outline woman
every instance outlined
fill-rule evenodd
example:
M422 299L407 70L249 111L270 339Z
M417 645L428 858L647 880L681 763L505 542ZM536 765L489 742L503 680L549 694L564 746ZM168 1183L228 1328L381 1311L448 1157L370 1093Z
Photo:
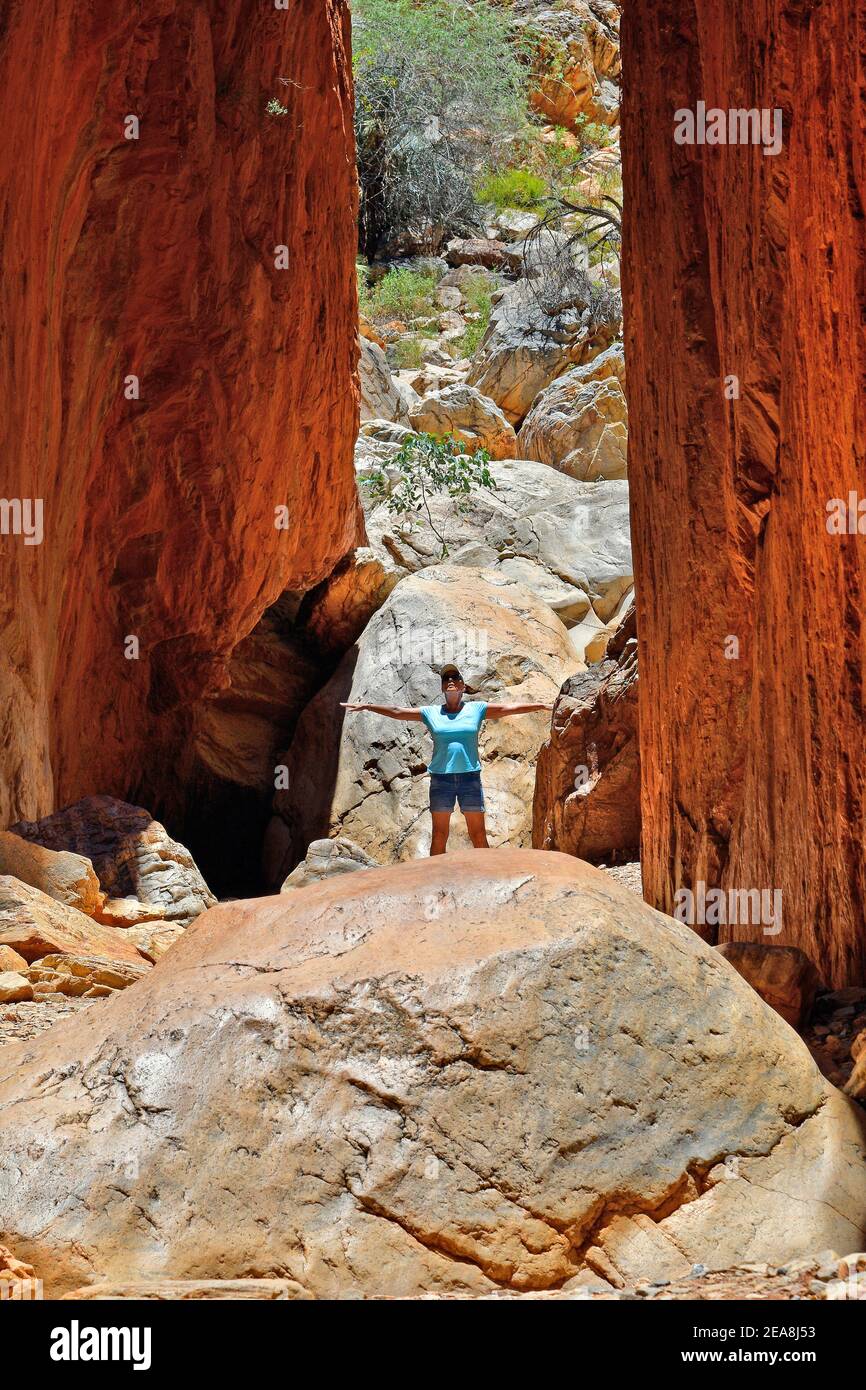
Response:
M488 848L485 821L485 807L478 750L478 731L484 718L496 720L509 716L554 708L552 704L528 703L506 705L464 700L465 684L459 669L454 664L446 664L441 671L443 703L419 708L394 708L364 703L343 703L342 707L351 711L368 711L394 719L425 723L433 738L433 757L429 766L432 831L431 856L445 852L455 800L463 813L471 843L476 848Z

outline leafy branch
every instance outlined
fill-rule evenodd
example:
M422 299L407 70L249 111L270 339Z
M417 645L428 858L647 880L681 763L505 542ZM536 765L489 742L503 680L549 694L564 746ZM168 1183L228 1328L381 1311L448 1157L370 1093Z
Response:
M361 480L374 503L382 503L409 528L422 516L441 545L441 559L449 554L446 539L435 523L430 507L431 496L446 495L455 501L455 510L462 514L469 510L472 495L480 488L493 490L497 487L489 468L490 456L487 450L479 449L473 454L467 454L465 444L452 435L442 438L423 433L408 438L387 465L370 469Z

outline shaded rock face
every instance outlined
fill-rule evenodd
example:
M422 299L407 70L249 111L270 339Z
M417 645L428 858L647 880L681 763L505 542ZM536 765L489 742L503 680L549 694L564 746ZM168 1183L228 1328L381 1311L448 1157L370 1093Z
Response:
M21 1259L37 1266L49 1296L100 1282L283 1277L320 1296L556 1289L589 1270L608 1269L621 1279L677 1277L697 1261L718 1269L747 1259L780 1262L823 1248L861 1249L866 1206L862 1126L852 1105L826 1085L795 1033L691 930L654 912L621 886L568 856L494 849L353 874L273 899L221 905L195 925L143 982L63 1028L0 1052L0 1226Z
M209 701L202 701L196 712L195 750L203 765L217 777L240 786L266 790L273 783L274 753L290 736L299 715L321 681L321 668L300 640L291 641L263 622L236 647L230 665L231 685Z
M332 670L334 662L324 658L305 634L279 616L282 600L266 612L253 632L236 646L228 666L230 685L213 697L200 701L195 710L192 735L182 766L187 780L186 800L192 811L185 819L184 835L208 882L220 896L249 896L261 890L260 861L262 839L269 817L278 757L291 738L300 713ZM334 636L338 643L342 633L335 627Z
M862 981L866 972L863 740L863 616L866 609L866 538L827 533L827 502L863 493L866 281L863 244L862 13L853 5L696 0L685 14L679 0L632 0L623 16L625 225L623 260L630 425L629 456L640 636L644 886L651 902L669 909L679 884L781 890L784 928L773 942L801 946L831 985ZM721 108L779 108L783 114L783 151L766 157L759 146L701 147L673 143L674 112L700 100ZM760 936L760 928L738 925L727 936ZM738 659L725 659L730 635L739 641Z
M0 194L4 271L0 288L3 497L42 501L43 543L27 545L23 535L3 535L0 775L0 823L41 814L91 791L135 792L151 805L172 793L186 714L202 694L224 685L226 660L269 603L286 587L304 589L320 581L355 541L357 518L351 454L358 412L356 383L355 186L347 12L339 0L291 1L283 11L253 0L164 0L147 11L98 0L82 8L68 0L41 0L5 11L0 40L0 122L15 153ZM40 103L36 121L31 98L34 91L63 93ZM265 113L271 97L289 109L282 118ZM139 119L138 139L125 139L129 114ZM126 659L128 636L138 638L138 659ZM276 508L286 507L287 528L276 527ZM274 264L281 245L287 270Z
M429 852L431 829L427 767L432 755L432 741L423 723L397 721L372 713L341 710L340 701L415 708L441 701L440 667L448 661L459 662L470 694L491 702L552 702L562 682L578 665L565 628L555 613L523 584L491 571L442 565L402 580L302 716L287 756L288 789L276 792L274 808L290 829L295 862L303 856L312 839L346 835L381 864L416 857ZM535 759L550 723L545 711L483 724L479 744L488 813L488 836L493 844L529 844ZM268 847L272 875L286 871L285 855L272 827ZM451 846L468 844L462 814L452 819Z
M533 813L533 845L538 848L564 851L594 862L613 859L635 852L640 842L640 766L638 742L638 698L637 647L633 606L609 645L606 660L566 680L555 705L550 736L538 755Z
M323 657L340 657L361 635L373 613L384 603L401 576L386 556L377 554L372 548L365 546L358 548L340 564L329 578L306 596L301 612L304 634Z
M92 796L36 822L20 822L12 828L19 837L50 849L71 851L91 861L101 886L110 899L130 898L158 909L163 920L185 926L216 901L187 849L169 837L163 826L141 807L132 806L107 796Z
M809 1017L820 982L815 966L804 953L797 948L737 941L723 943L717 948L722 955L771 1007L795 1028L800 1028Z

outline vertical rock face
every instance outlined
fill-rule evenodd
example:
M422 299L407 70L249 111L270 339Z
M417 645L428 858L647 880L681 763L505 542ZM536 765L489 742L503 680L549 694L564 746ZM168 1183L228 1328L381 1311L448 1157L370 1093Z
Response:
M608 646L605 660L566 680L555 703L550 735L538 754L533 810L533 846L541 849L560 850L593 862L634 853L640 841L640 772L637 722L638 690L637 645L633 606Z
M282 589L305 590L322 580L355 541L358 526L351 450L357 423L354 262L355 187L347 13L341 0L290 0L286 11L251 0L157 0L143 9L103 1L35 0L0 16L0 109L7 162L0 184L3 274L0 286L0 487L4 533L14 530L13 502L42 502L42 544L11 533L0 535L3 571L0 587L0 823L41 814L91 791L146 794L153 805L172 797L173 760L196 700L222 686L232 651Z
M649 901L669 911L679 884L782 890L783 928L774 943L800 945L835 986L862 979L866 962L864 820L863 622L866 537L827 534L827 500L866 490L863 197L866 180L862 118L864 23L862 7L808 0L630 0L623 19L625 231L624 257L630 433L629 452L640 643L644 885ZM676 109L707 107L781 109L785 144L775 157L756 146L680 146L672 140ZM720 926L722 938L761 937L761 926Z

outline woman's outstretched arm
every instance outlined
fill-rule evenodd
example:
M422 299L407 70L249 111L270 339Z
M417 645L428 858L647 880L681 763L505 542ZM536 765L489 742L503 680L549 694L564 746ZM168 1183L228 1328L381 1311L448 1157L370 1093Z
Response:
M421 722L422 718L420 711L412 708L388 707L365 703L341 702L341 707L350 711L367 711L398 720Z
M496 720L513 715L517 715L539 711L553 711L553 703L535 703L493 704L487 704L485 718Z

